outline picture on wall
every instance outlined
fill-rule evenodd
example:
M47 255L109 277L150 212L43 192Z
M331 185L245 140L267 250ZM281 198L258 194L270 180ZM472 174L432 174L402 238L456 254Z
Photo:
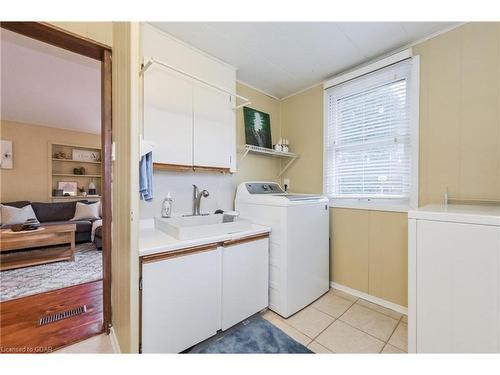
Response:
M270 119L270 115L266 113L247 107L243 107L244 119L245 132L246 144L251 145L268 148L272 148L271 132Z
M0 167L4 169L12 169L13 167L12 141L5 140L1 140L0 143L0 152L1 156L0 161Z
M59 181L58 184L58 189L63 191L63 195L66 196L76 196L77 192L78 186L76 181Z

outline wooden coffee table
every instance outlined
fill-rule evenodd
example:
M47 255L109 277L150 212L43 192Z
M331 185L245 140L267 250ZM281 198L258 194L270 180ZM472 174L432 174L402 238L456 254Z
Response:
M41 226L44 229L33 231L13 232L7 229L0 230L0 270L5 270L49 263L66 260L74 261L75 243L75 236L76 224L58 224L54 225Z

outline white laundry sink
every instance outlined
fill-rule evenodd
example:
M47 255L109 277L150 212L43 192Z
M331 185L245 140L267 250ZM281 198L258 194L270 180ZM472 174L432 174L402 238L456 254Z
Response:
M236 219L230 222L224 222L224 214L209 214L211 215L191 216L167 218L155 217L155 227L169 235L179 240L187 240L233 233L251 229L251 222L244 220L240 220Z

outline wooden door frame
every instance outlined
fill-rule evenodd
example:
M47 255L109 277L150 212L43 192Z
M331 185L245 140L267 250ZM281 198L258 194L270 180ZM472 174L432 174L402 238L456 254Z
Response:
M44 22L0 22L0 28L6 29L57 47L97 60L101 62L101 122L102 176L103 180L101 198L103 222L102 231L103 277L103 328L108 334L112 323L111 304L111 249L112 245L111 238L112 209L111 205L112 193L111 184L112 162L112 82L111 47L67 31Z

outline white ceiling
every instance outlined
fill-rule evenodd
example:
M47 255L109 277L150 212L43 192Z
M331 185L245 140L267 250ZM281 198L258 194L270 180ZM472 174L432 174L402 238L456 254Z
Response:
M452 27L455 23L436 22L255 22L154 22L153 25L194 46L238 68L238 79L272 95L281 98L317 83L331 76L445 29Z
M1 34L1 119L67 129L99 134L101 130L101 79L100 62L42 42L2 29Z

